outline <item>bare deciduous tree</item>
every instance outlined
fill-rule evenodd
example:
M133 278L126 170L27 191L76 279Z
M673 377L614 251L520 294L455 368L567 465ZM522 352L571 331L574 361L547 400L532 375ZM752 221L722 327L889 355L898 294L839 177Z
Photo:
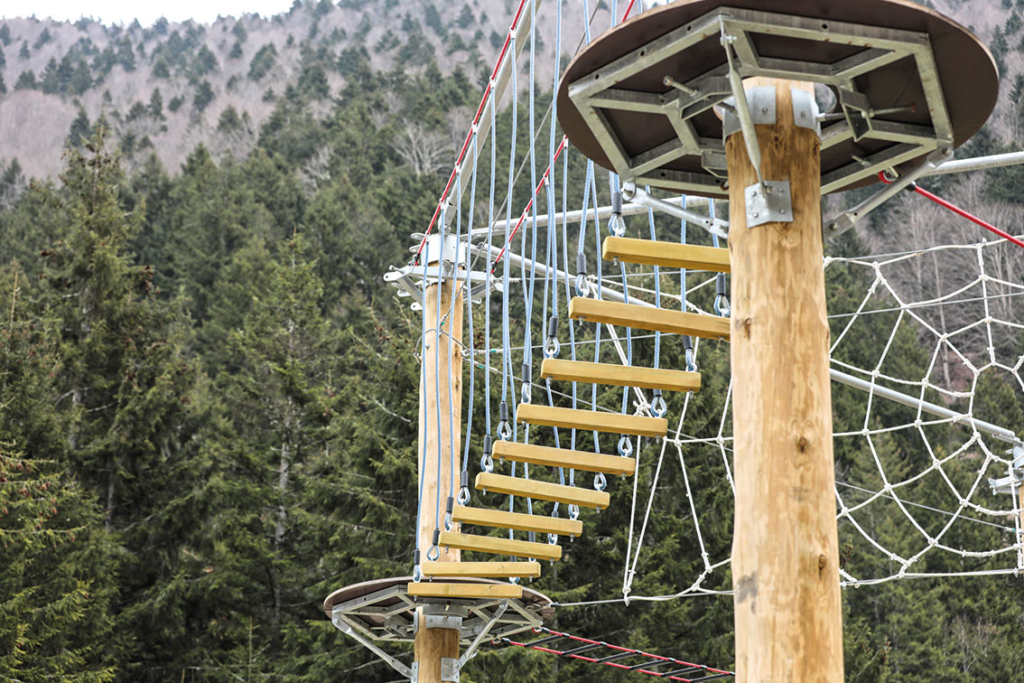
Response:
M441 171L449 167L452 154L452 149L447 136L431 129L417 121L403 120L404 131L396 138L393 149L410 168L415 174L420 175Z

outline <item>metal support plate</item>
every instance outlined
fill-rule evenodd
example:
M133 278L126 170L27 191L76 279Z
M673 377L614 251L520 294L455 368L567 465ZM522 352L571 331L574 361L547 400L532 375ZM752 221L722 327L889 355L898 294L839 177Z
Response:
M768 125L775 124L777 120L776 99L776 88L771 86L746 89L747 99L752 121L756 125ZM726 109L723 120L723 141L741 130L740 118L732 111ZM735 107L735 98L731 97L723 102L730 107Z
M745 191L747 228L754 228L768 223L783 222L793 222L793 215L790 183L786 181L765 181L763 189L761 184L757 184L747 187Z
M441 657L441 679L443 683L459 683L461 665L459 659L453 658Z

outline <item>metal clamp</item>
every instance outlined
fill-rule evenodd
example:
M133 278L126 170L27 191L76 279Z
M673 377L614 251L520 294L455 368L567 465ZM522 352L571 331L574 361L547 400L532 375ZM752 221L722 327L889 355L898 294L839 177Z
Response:
M768 223L793 222L793 213L790 181L764 181L747 187L745 191L747 228L754 228Z
M729 223L721 219L705 216L686 209L681 206L663 201L652 196L632 183L624 183L622 189L623 196L629 201L659 211L702 227L710 233L724 239L728 239Z

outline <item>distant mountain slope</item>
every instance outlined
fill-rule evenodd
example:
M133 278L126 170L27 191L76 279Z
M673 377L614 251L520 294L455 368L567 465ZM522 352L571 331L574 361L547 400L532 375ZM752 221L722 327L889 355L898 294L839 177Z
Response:
M470 0L461 5L421 0L356 0L297 2L290 12L269 18L254 15L220 18L211 24L157 22L154 26L107 26L85 19L73 23L21 18L0 21L0 75L6 92L0 95L0 159L18 159L27 176L49 176L61 168L61 150L66 139L104 116L131 157L142 159L150 145L169 168L175 169L189 151L202 142L217 155L247 153L255 143L260 126L289 87L301 89L317 113L327 113L330 94L336 93L347 73L365 57L375 72L419 71L433 60L447 74L460 67L475 83L486 79L507 32L516 4L511 0ZM549 1L539 13L540 50L553 50L555 4ZM563 37L563 52L571 55L580 39L580 17L573 16ZM608 26L608 11L600 10L594 25ZM553 74L539 72L537 77L549 82ZM572 3L563 2L565 12L572 11Z
M418 71L433 61L446 73L460 67L473 82L484 82L505 37L518 0L470 0L448 4L435 0L305 0L297 0L290 12L265 19L257 15L220 18L211 24L157 22L152 26L107 26L85 19L72 23L21 17L0 22L0 162L17 159L27 176L49 176L61 169L61 152L68 137L76 138L104 116L131 161L142 162L151 147L172 171L197 144L204 143L216 157L247 154L256 143L260 126L268 119L282 95L298 91L317 115L327 114L330 97L364 58L375 72ZM931 5L979 31L989 42L1002 47L1001 65L1014 76L1021 71L1020 16L1024 0L935 0ZM564 19L563 54L572 55L581 39L582 1L547 0L538 14L539 50L553 56L556 2L561 2ZM1016 139L1020 127L1016 104L1005 92L997 116L997 138ZM593 30L595 35L610 26L607 3L597 0ZM549 84L553 73L538 71L539 82ZM452 122L464 136L470 121ZM553 59L541 59L538 64L553 64Z

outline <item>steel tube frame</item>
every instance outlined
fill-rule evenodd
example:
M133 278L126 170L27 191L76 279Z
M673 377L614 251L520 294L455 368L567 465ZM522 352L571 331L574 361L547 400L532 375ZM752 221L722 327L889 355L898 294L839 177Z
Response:
M938 405L870 382L835 369L830 369L830 375L833 380L842 384L871 393L891 401L911 407L941 418L969 424L978 431L1007 442L1014 443L1020 442L1016 435L1013 431L973 418Z

